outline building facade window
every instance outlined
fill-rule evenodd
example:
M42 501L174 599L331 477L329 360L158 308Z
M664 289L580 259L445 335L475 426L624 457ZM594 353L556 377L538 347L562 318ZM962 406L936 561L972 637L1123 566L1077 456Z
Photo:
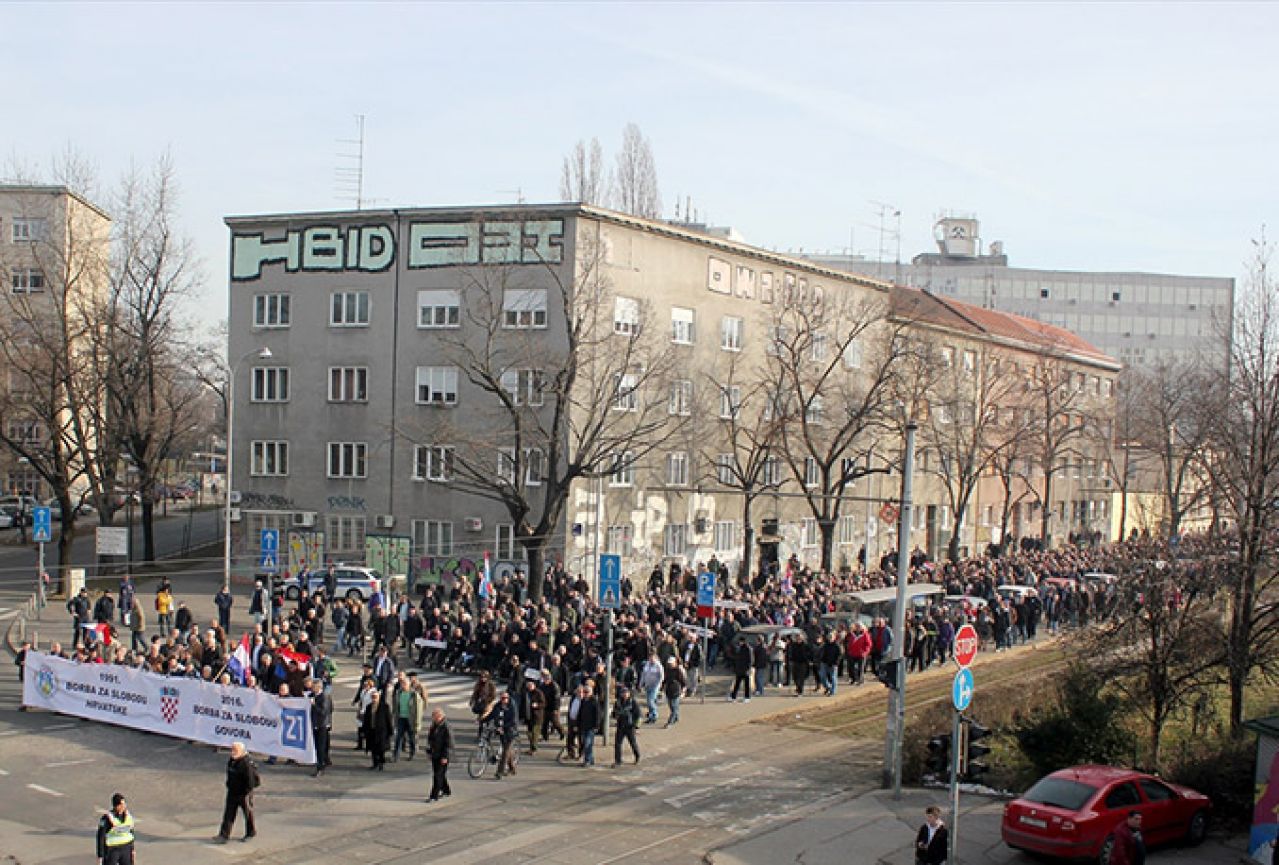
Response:
M824 421L824 407L823 398L819 395L813 395L810 399L809 403L805 411L805 419L808 424L816 426L822 425Z
M672 452L667 455L666 464L666 481L668 486L687 486L689 481L689 458L687 452Z
M838 525L838 544L845 546L851 545L855 542L856 530L856 518L852 516L841 516Z
M816 459L812 457L807 457L804 459L803 482L806 487L816 487L820 482L820 472L819 465Z
M331 296L330 309L330 325L337 327L359 327L368 326L369 320L370 299L368 290L334 291Z
M822 331L814 331L811 337L810 356L812 361L819 363L826 361L829 353L829 339L828 334Z
M263 403L268 402L287 402L289 398L289 367L254 367L252 377L251 402Z
M416 367L416 402L420 405L452 406L458 403L458 368L451 366L442 366L438 367Z
M693 395L693 383L689 380L677 380L671 383L669 406L669 414L680 416L689 416L691 412Z
M253 316L253 326L261 328L289 328L291 321L290 295L282 293L271 293L254 295Z
M328 397L329 402L339 402L362 403L368 401L368 367L330 367L329 372Z
M34 420L16 420L6 423L6 433L9 440L15 443L25 446L32 446L37 445L45 441L45 428L43 424Z
M716 521L713 527L713 546L716 551L722 552L735 550L737 546L737 523L733 521Z
M687 548L687 524L667 524L664 529L664 555L668 557L683 557Z
M459 290L449 289L430 289L417 291L418 327L422 329L456 328L460 327L460 312L461 298Z
M671 312L672 327L671 340L674 344L691 345L695 343L695 313L693 309L678 307L672 307Z
M638 396L637 392L638 378L635 374L615 374L614 378L615 384L615 396L613 406L614 410L621 411L636 411L638 407Z
M818 530L817 519L811 518L804 518L801 523L801 546L806 547L816 547L820 545L820 534Z
M843 361L847 369L859 369L862 365L862 345L859 338L852 338L845 346L843 352Z
M251 454L250 473L254 476L286 476L288 472L288 441L252 441L251 446Z
M734 454L728 453L722 453L717 455L716 460L716 466L717 480L720 484L725 486L734 485L736 477Z
M517 547L515 537L515 528L513 524L499 522L496 526L495 545L495 552L497 560L515 560L517 556Z
M367 443L361 442L329 442L328 447L328 477L333 478L360 479L367 477Z
M543 329L547 327L548 317L548 294L546 289L506 289L503 294L503 326L508 329Z
M541 406L544 401L544 371L539 369L511 369L502 373L500 381L501 386L510 398L513 405Z
M513 487L516 482L516 464L514 448L505 448L498 448L497 457L496 480Z
M326 528L325 543L327 551L333 553L350 553L363 554L365 550L366 518L361 515L351 515L329 514L326 518Z
M526 486L540 486L543 480L545 471L545 452L540 448L533 447L524 449L524 470Z
M608 553L628 557L632 554L633 527L629 524L608 526L606 532L606 544Z
M743 321L740 317L726 316L721 319L721 349L728 351L738 351L742 350L743 334Z
M14 268L11 273L11 289L13 294L20 294L39 293L44 291L45 285L44 275L42 271L36 268Z
M633 337L639 333L640 325L640 305L637 299L619 296L615 298L614 327L614 333Z
M737 417L741 407L741 386L732 385L721 388L720 419L732 419Z
M781 485L782 477L782 467L780 458L776 456L769 456L764 459L761 474L761 479L763 484L767 487L777 487Z
M454 447L445 445L417 445L415 449L414 472L414 479L438 482L449 482L453 479L454 457Z
M629 487L634 485L634 465L635 459L633 451L627 451L614 455L612 468L609 480L610 487Z
M453 555L453 523L449 521L443 521L415 519L412 523L412 538L414 547L423 555L432 557L449 556Z
M35 242L45 241L48 235L46 219L39 217L13 217L11 224L11 239L12 243Z

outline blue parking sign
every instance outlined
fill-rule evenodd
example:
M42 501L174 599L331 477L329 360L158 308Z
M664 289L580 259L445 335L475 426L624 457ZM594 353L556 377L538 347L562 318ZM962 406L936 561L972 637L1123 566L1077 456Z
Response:
M716 581L716 575L710 571L698 573L697 590L697 604L700 616L705 617L712 616L714 612Z

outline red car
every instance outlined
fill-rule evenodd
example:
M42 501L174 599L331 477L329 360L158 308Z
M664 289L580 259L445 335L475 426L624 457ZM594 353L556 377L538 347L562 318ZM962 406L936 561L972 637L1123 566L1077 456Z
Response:
M1069 859L1083 859L1106 863L1109 857L1113 831L1133 809L1143 814L1142 834L1148 847L1176 841L1198 844L1204 839L1212 801L1198 792L1137 771L1096 765L1084 765L1057 771L1040 780L1022 796L1005 806L1001 829L1003 842L1015 849Z

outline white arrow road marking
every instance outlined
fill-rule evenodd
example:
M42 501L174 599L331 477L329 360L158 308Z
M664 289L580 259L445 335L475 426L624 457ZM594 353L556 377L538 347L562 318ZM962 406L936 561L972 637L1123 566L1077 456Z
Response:
M36 784L27 784L26 786L30 789L55 797L60 798L64 796L64 794L55 790Z

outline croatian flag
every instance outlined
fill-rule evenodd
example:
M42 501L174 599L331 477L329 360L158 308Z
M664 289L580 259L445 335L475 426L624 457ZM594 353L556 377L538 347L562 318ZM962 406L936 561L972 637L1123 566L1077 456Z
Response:
M251 656L249 636L246 632L239 644L230 657L227 663L227 667L240 685L246 682L246 674L251 664Z
M492 594L491 581L491 561L490 554L487 550L484 554L484 568L483 575L478 588L479 596L483 599L488 600Z
M107 646L111 646L111 630L109 625L104 623L82 623L82 628L93 633L98 641Z

